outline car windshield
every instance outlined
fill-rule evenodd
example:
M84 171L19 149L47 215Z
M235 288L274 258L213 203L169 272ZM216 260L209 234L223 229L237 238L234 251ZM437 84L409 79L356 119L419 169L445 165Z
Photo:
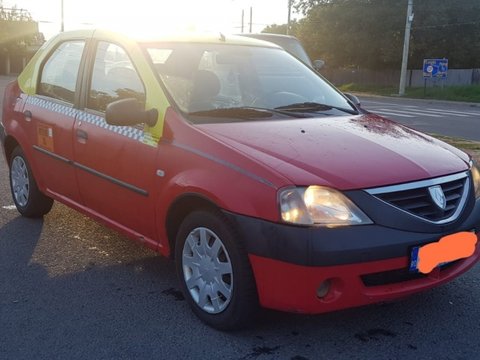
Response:
M271 42L280 46L287 51L296 57L309 66L313 68L313 66L309 57L300 43L299 40L293 37L268 34L261 33L263 34L243 34L240 36L244 36Z
M271 109L282 108L284 112L316 112L328 115L335 114L356 113L356 111L341 94L303 63L282 49L265 47L221 44L195 43L162 43L145 45L156 71L179 109L187 114L208 116L209 111L218 114L218 109ZM323 106L298 106L303 103ZM221 111L228 118L228 111Z

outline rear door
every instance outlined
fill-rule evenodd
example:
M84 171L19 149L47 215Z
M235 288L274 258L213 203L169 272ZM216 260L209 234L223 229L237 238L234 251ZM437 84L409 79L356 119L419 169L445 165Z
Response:
M153 188L155 173L155 161L157 153L157 146L147 145L145 141L144 123L137 126L112 126L105 122L105 109L110 102L125 98L135 98L145 104L146 90L133 62L124 48L117 44L106 41L100 41L96 43L88 76L86 98L86 110L79 112L74 131L74 146L77 177L81 196L85 205L99 216L114 222L119 226L132 230L140 237L155 240Z
M74 168L72 164L73 158L73 128L77 114L77 110L74 105L78 100L79 76L85 45L85 39L75 39L62 42L53 50L41 65L39 79L36 94L28 96L24 109L25 120L31 123L30 141L33 145L33 160L37 168L39 180L45 185L48 191L62 197L67 198L76 202L80 202Z

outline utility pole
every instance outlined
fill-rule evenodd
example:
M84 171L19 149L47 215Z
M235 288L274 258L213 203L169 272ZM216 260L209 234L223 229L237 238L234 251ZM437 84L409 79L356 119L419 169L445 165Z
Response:
M252 26L253 12L253 8L251 5L250 10L250 16L249 29L249 33L252 33Z
M286 35L288 35L290 34L290 30L291 14L292 0L288 0L288 11L287 24Z
M403 96L405 93L407 70L409 50L410 33L414 15L413 14L413 0L408 0L407 14L406 21L404 42L402 62L401 69L399 89L399 96Z
M64 32L64 0L61 0L61 27L60 31L63 32Z
M244 9L242 9L241 18L241 33L244 33Z

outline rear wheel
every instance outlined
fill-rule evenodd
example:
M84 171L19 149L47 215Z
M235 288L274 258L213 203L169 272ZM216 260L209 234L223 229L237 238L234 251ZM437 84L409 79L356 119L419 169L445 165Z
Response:
M225 217L220 212L196 211L187 216L181 225L177 237L175 254L177 271L183 292L194 312L202 321L215 328L223 330L239 329L248 325L254 317L258 306L257 293L254 279L247 254L233 228Z
M49 212L53 204L53 200L40 192L38 188L27 160L21 148L17 146L13 151L10 158L10 184L12 196L17 209L24 217L40 217Z

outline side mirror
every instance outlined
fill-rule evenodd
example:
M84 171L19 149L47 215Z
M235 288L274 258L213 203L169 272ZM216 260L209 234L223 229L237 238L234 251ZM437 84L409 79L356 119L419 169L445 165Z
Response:
M360 108L361 106L360 100L355 95L348 93L344 93L344 96L353 103L356 107Z
M144 123L151 127L155 126L158 117L158 113L157 109L144 110L142 105L136 98L128 98L115 101L107 105L105 118L107 123L111 125L122 126L131 126Z
M316 71L320 71L325 65L325 61L323 60L318 59L313 61L313 67Z

